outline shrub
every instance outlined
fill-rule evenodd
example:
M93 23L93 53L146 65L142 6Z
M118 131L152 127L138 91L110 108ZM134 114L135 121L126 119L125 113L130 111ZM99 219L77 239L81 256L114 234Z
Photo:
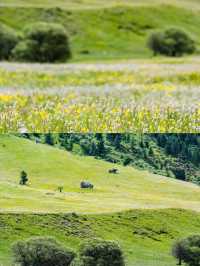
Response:
M113 241L107 241L94 239L89 241L82 244L80 251L80 258L84 266L97 266L95 265L102 266L123 266L125 265L123 255L121 249L117 243Z
M12 53L13 58L19 61L34 61L33 50L34 42L30 40L22 40L24 41L20 41L13 50Z
M61 244L54 239L52 238L41 237L39 238L31 238L25 241L19 241L13 246L13 250L15 262L16 263L22 266L58 266L69 266L75 257L75 253L70 250L63 248Z
M2 24L0 24L0 60L6 60L10 58L11 52L14 47L15 47L19 40L18 36L14 30Z
M41 22L43 23L36 23L29 26L25 28L24 33L24 39L20 42L18 44L15 48L13 52L14 58L22 61L41 62L59 62L64 61L69 58L71 54L68 41L68 36L63 26L58 24L47 23Z
M194 235L176 242L173 247L172 250L172 255L179 260L179 265L183 264L181 263L183 262L190 266L199 266L200 264L200 235Z
M21 171L20 176L20 185L26 185L26 184L28 181L28 176L26 172L25 171Z
M148 42L148 46L154 53L154 55L161 54L174 57L178 56L182 56L184 54L192 54L195 50L195 44L188 34L183 31L179 29L170 28L172 29L168 29L163 32L155 32L149 37Z

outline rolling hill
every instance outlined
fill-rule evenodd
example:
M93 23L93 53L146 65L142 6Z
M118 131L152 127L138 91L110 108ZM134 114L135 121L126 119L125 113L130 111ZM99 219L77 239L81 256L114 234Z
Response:
M199 50L200 34L199 26L200 22L200 2L195 0L191 1L184 0L168 1L164 0L144 1L133 1L129 0L125 1L91 1L87 0L83 1L74 1L68 0L52 1L48 0L38 1L8 0L0 0L0 21L21 32L26 25L37 21L56 22L63 24L69 33L73 57L72 61L89 60L118 59L141 58L151 58L152 54L146 46L147 37L151 32L168 27L177 27L186 30L196 42Z
M79 156L54 148L16 137L7 135L0 135L0 159L1 163L0 170L0 210L4 212L67 212L90 213L100 213L118 211L141 208L147 209L162 208L180 208L200 211L200 188L198 186L173 179L151 174L146 171L140 171L130 167L118 166L120 174L115 175L109 174L108 170L114 166L113 164L94 159L91 157ZM19 185L19 175L21 170L25 170L28 174L29 178L29 185L25 187ZM95 190L84 191L79 188L81 180L88 180L94 184ZM58 186L64 186L64 193L58 193Z
M0 263L4 266L11 266L12 259L11 246L14 241L32 236L53 236L60 240L65 245L77 250L79 245L85 238L100 237L119 241L125 253L127 266L172 266L176 264L170 253L172 243L178 238L199 233L200 212L200 188L192 184L151 174L146 171L140 171L130 167L117 166L120 172L116 175L108 174L108 169L112 168L113 164L85 156L78 156L57 148L41 144L11 135L0 135ZM19 186L19 174L21 170L27 171L29 178L29 186ZM78 186L83 179L91 181L95 186L94 190L81 191ZM59 185L64 186L64 192L60 193L56 190Z

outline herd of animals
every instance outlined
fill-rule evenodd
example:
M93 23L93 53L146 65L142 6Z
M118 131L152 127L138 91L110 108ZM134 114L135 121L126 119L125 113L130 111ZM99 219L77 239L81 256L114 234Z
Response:
M82 181L80 184L80 188L83 189L93 189L94 187L95 186L91 183L87 181ZM113 169L109 169L108 172L110 174L118 174L119 172L117 168L111 168Z

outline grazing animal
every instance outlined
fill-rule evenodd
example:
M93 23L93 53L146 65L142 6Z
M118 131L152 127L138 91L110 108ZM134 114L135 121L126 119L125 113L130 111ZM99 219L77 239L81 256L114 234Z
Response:
M85 189L88 188L93 189L94 187L94 185L89 182L85 181L82 181L80 184L81 189Z
M37 144L41 142L40 141L39 139L35 139L35 143Z
M114 169L109 169L108 173L109 172L111 174L117 174L118 173L118 169L116 168L112 168Z

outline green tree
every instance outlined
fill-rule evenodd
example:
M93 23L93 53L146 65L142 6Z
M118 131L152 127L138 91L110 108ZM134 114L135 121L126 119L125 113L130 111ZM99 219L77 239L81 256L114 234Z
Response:
M26 185L28 181L28 176L26 172L25 171L21 171L20 176L20 185Z
M179 260L178 264L181 265L182 263L183 262L190 266L199 266L200 264L200 235L194 235L187 238L177 241L173 246L172 251L172 255Z
M43 62L60 62L69 59L71 55L69 45L68 37L67 33L65 29L62 25L58 24L41 22L39 23L35 23L25 28L24 33L24 37L22 41L18 43L18 44L13 51L13 56L17 59L22 61Z
M14 48L17 44L19 40L19 38L15 31L12 29L2 24L0 24L0 60L6 60L10 58L11 57L11 53Z
M72 251L63 247L59 242L52 238L46 237L40 237L38 238L31 238L27 240L23 241L19 241L14 244L12 248L13 253L14 257L14 262L21 266L69 266L75 257L75 253Z
M172 28L171 28L161 32L155 32L151 34L148 40L148 46L154 53L154 55L161 54L174 57L178 56L182 56L184 54L190 54L194 53L196 47L194 42L187 33L180 29Z
M96 239L92 239L82 244L80 251L80 258L83 263L84 266L124 266L125 264L123 255L122 251L120 247L116 242L112 241L108 241Z

